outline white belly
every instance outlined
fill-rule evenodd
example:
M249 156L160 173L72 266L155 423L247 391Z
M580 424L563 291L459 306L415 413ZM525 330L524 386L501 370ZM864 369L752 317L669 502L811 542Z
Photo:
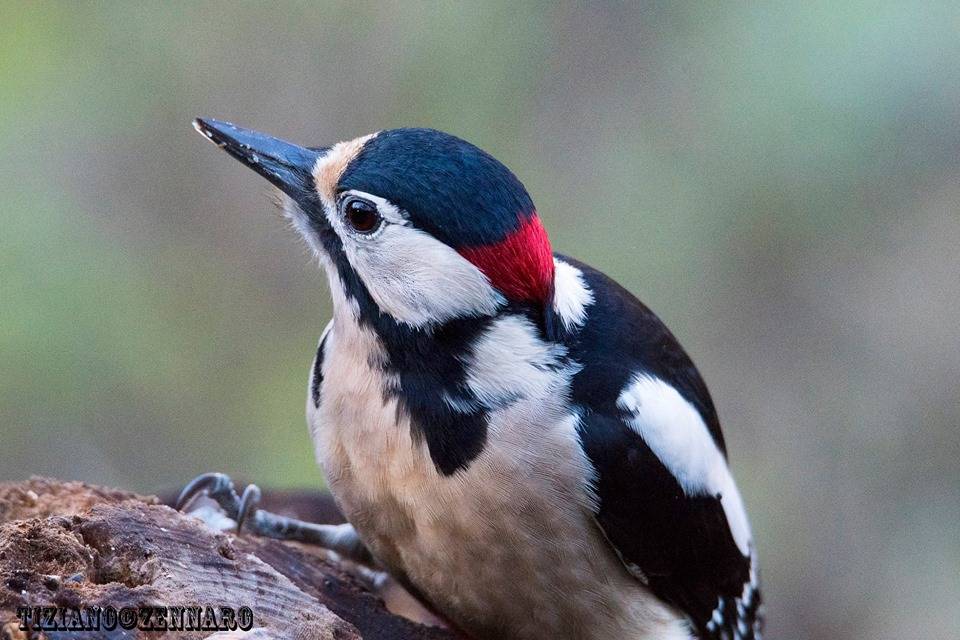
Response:
M587 640L617 638L690 638L684 624L625 570L593 521L589 485L590 467L575 437L576 417L563 413L565 388L552 388L540 397L524 399L491 414L485 448L466 470L447 477L438 472L423 441L414 440L408 417L397 409L397 400L384 393L385 380L375 365L376 344L370 335L352 325L340 335L335 327L328 336L323 365L324 378L319 409L308 400L308 417L319 460L340 507L376 557L392 572L412 582L442 614L479 639L573 638Z

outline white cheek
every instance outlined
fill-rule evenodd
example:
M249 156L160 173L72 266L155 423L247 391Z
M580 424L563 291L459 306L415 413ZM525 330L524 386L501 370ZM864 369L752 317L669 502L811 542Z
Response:
M366 286L379 308L401 322L414 327L423 327L444 322L457 317L493 315L504 302L483 273L453 249L420 230L398 224L387 224L374 238L354 238L342 235L348 259Z
M399 322L418 328L439 324L455 318L495 314L505 301L481 271L453 249L424 232L409 226L401 212L385 199L368 193L350 192L374 202L385 221L383 228L370 236L360 236L346 226L335 201L321 193L321 200L328 222L339 237L348 260L379 308ZM284 209L287 216L317 254L329 277L335 312L358 315L357 303L346 295L336 269L322 248L308 217L296 203L285 196Z

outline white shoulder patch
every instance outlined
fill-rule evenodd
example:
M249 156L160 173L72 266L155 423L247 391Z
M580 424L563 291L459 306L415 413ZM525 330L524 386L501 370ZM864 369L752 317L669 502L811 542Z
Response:
M655 376L641 374L634 377L618 398L618 406L630 414L629 424L644 440L658 458L674 476L687 495L719 495L735 542L745 556L750 554L751 533L742 500L724 457L714 442L699 412L673 387Z
M553 308L560 318L565 329L569 331L581 326L586 318L586 308L595 302L592 291L587 286L579 269L559 259L554 258L555 268L554 285Z

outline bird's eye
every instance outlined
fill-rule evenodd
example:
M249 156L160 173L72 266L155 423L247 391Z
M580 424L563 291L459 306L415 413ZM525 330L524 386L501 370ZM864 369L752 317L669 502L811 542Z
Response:
M376 205L365 200L354 198L347 201L344 206L344 214L347 221L353 229L360 233L370 233L378 228L381 219L378 213Z

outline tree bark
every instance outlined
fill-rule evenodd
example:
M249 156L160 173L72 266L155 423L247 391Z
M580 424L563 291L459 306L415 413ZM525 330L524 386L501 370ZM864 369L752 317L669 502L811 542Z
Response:
M380 599L326 552L294 543L214 531L198 519L166 507L158 498L79 483L35 478L23 483L0 484L0 638L6 640L78 638L313 638L335 640L452 640L455 636L448 631L419 624L389 612ZM220 607L250 607L254 629L250 633L228 630L169 630L180 619L176 609L163 611L164 630L109 628L106 608L185 607L184 622L190 622L190 608L200 606L202 619L210 606L216 625L230 627L218 614ZM336 520L335 507L320 494L267 494L264 507L302 517ZM69 626L74 611L83 615L88 608L101 607L101 628L97 631L37 630L44 614L35 607L60 607ZM21 607L30 607L32 628L22 631L17 613ZM143 626L159 626L160 614L155 615Z

